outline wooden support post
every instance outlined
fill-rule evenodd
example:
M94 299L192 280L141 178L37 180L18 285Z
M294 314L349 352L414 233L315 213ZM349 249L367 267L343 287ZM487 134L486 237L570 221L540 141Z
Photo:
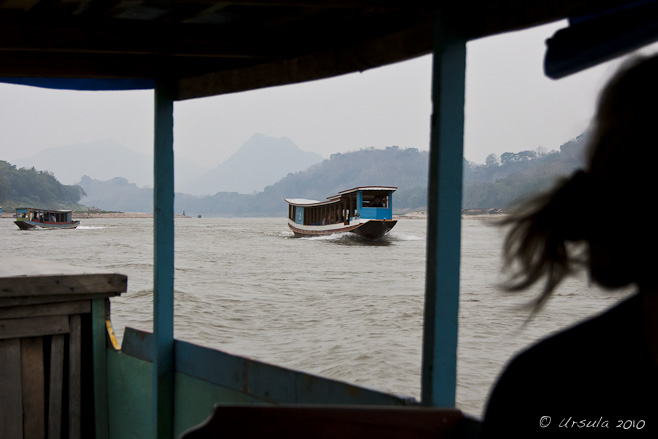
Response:
M435 21L432 94L433 106L429 172L426 286L421 397L424 406L455 407L459 295L463 146L466 41L447 30L449 24L437 14Z
M153 380L154 416L156 435L159 439L173 439L174 345L173 316L174 268L174 166L173 143L173 83L169 81L157 81L155 89L154 176L154 325Z

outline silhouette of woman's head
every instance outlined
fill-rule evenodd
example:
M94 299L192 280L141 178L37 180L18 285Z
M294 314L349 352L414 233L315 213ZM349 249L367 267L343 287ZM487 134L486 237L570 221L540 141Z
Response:
M603 287L615 288L633 284L646 284L652 281L655 264L658 260L653 254L658 245L658 231L646 209L652 207L658 172L658 138L656 125L658 121L658 55L650 58L637 58L625 64L610 81L600 96L597 111L589 138L585 168L557 185L555 189L534 199L503 222L512 225L505 241L504 256L509 264L518 263L517 270L510 280L509 291L523 290L545 277L546 283L543 292L536 302L536 310L540 307L556 287L580 262L588 267L592 280ZM584 251L576 252L572 243L585 243Z
M652 281L656 258L653 254L658 242L658 232L649 212L653 207L654 192L658 162L658 56L645 59L636 59L625 65L609 83L601 96L593 128L588 160L588 168L596 201L603 209L599 208L601 221L593 221L591 233L586 237L589 244L589 266L592 279L604 287L618 287L633 283L644 284Z

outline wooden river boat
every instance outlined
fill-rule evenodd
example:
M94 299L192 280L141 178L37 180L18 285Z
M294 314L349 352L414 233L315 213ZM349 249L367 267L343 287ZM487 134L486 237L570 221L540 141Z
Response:
M73 219L71 210L53 210L33 208L16 208L16 218L15 223L21 230L48 229L75 229L81 222Z
M285 199L289 206L288 226L297 237L308 237L326 235L337 233L350 232L368 239L377 239L389 232L395 225L397 221L392 219L392 194L398 188L383 186L364 186L342 191L324 201L320 201L301 199Z

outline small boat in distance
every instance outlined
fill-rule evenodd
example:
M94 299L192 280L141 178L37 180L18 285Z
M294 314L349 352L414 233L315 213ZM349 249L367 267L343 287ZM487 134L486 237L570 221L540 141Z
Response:
M15 223L21 230L42 229L75 229L80 223L80 221L72 220L72 210L54 210L34 208L16 208Z
M398 187L376 186L363 186L339 192L338 195L328 197L326 201L320 201L301 199L284 199L289 205L288 225L296 237L305 237L327 235L335 233L348 232L354 233L369 239L376 239L381 237L392 229L397 221L392 219L392 194Z

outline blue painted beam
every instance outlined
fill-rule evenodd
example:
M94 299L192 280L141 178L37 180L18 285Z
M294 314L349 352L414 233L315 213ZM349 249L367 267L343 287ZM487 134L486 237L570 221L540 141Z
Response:
M437 14L434 35L432 98L433 102L429 171L426 281L421 398L422 405L432 406L455 407L458 329L462 185L466 41L446 30L447 26Z
M248 400L255 403L345 404L356 405L416 405L414 398L393 395L322 377L230 354L179 340L175 340L175 368L177 372L241 394ZM150 362L152 361L152 346L154 338L151 334L131 328L126 328L121 351L121 356L128 356Z
M173 439L174 339L174 306L173 302L174 282L174 168L173 145L173 85L165 81L158 81L155 88L154 153L154 332L155 340L154 347L153 388L155 429L158 439Z

